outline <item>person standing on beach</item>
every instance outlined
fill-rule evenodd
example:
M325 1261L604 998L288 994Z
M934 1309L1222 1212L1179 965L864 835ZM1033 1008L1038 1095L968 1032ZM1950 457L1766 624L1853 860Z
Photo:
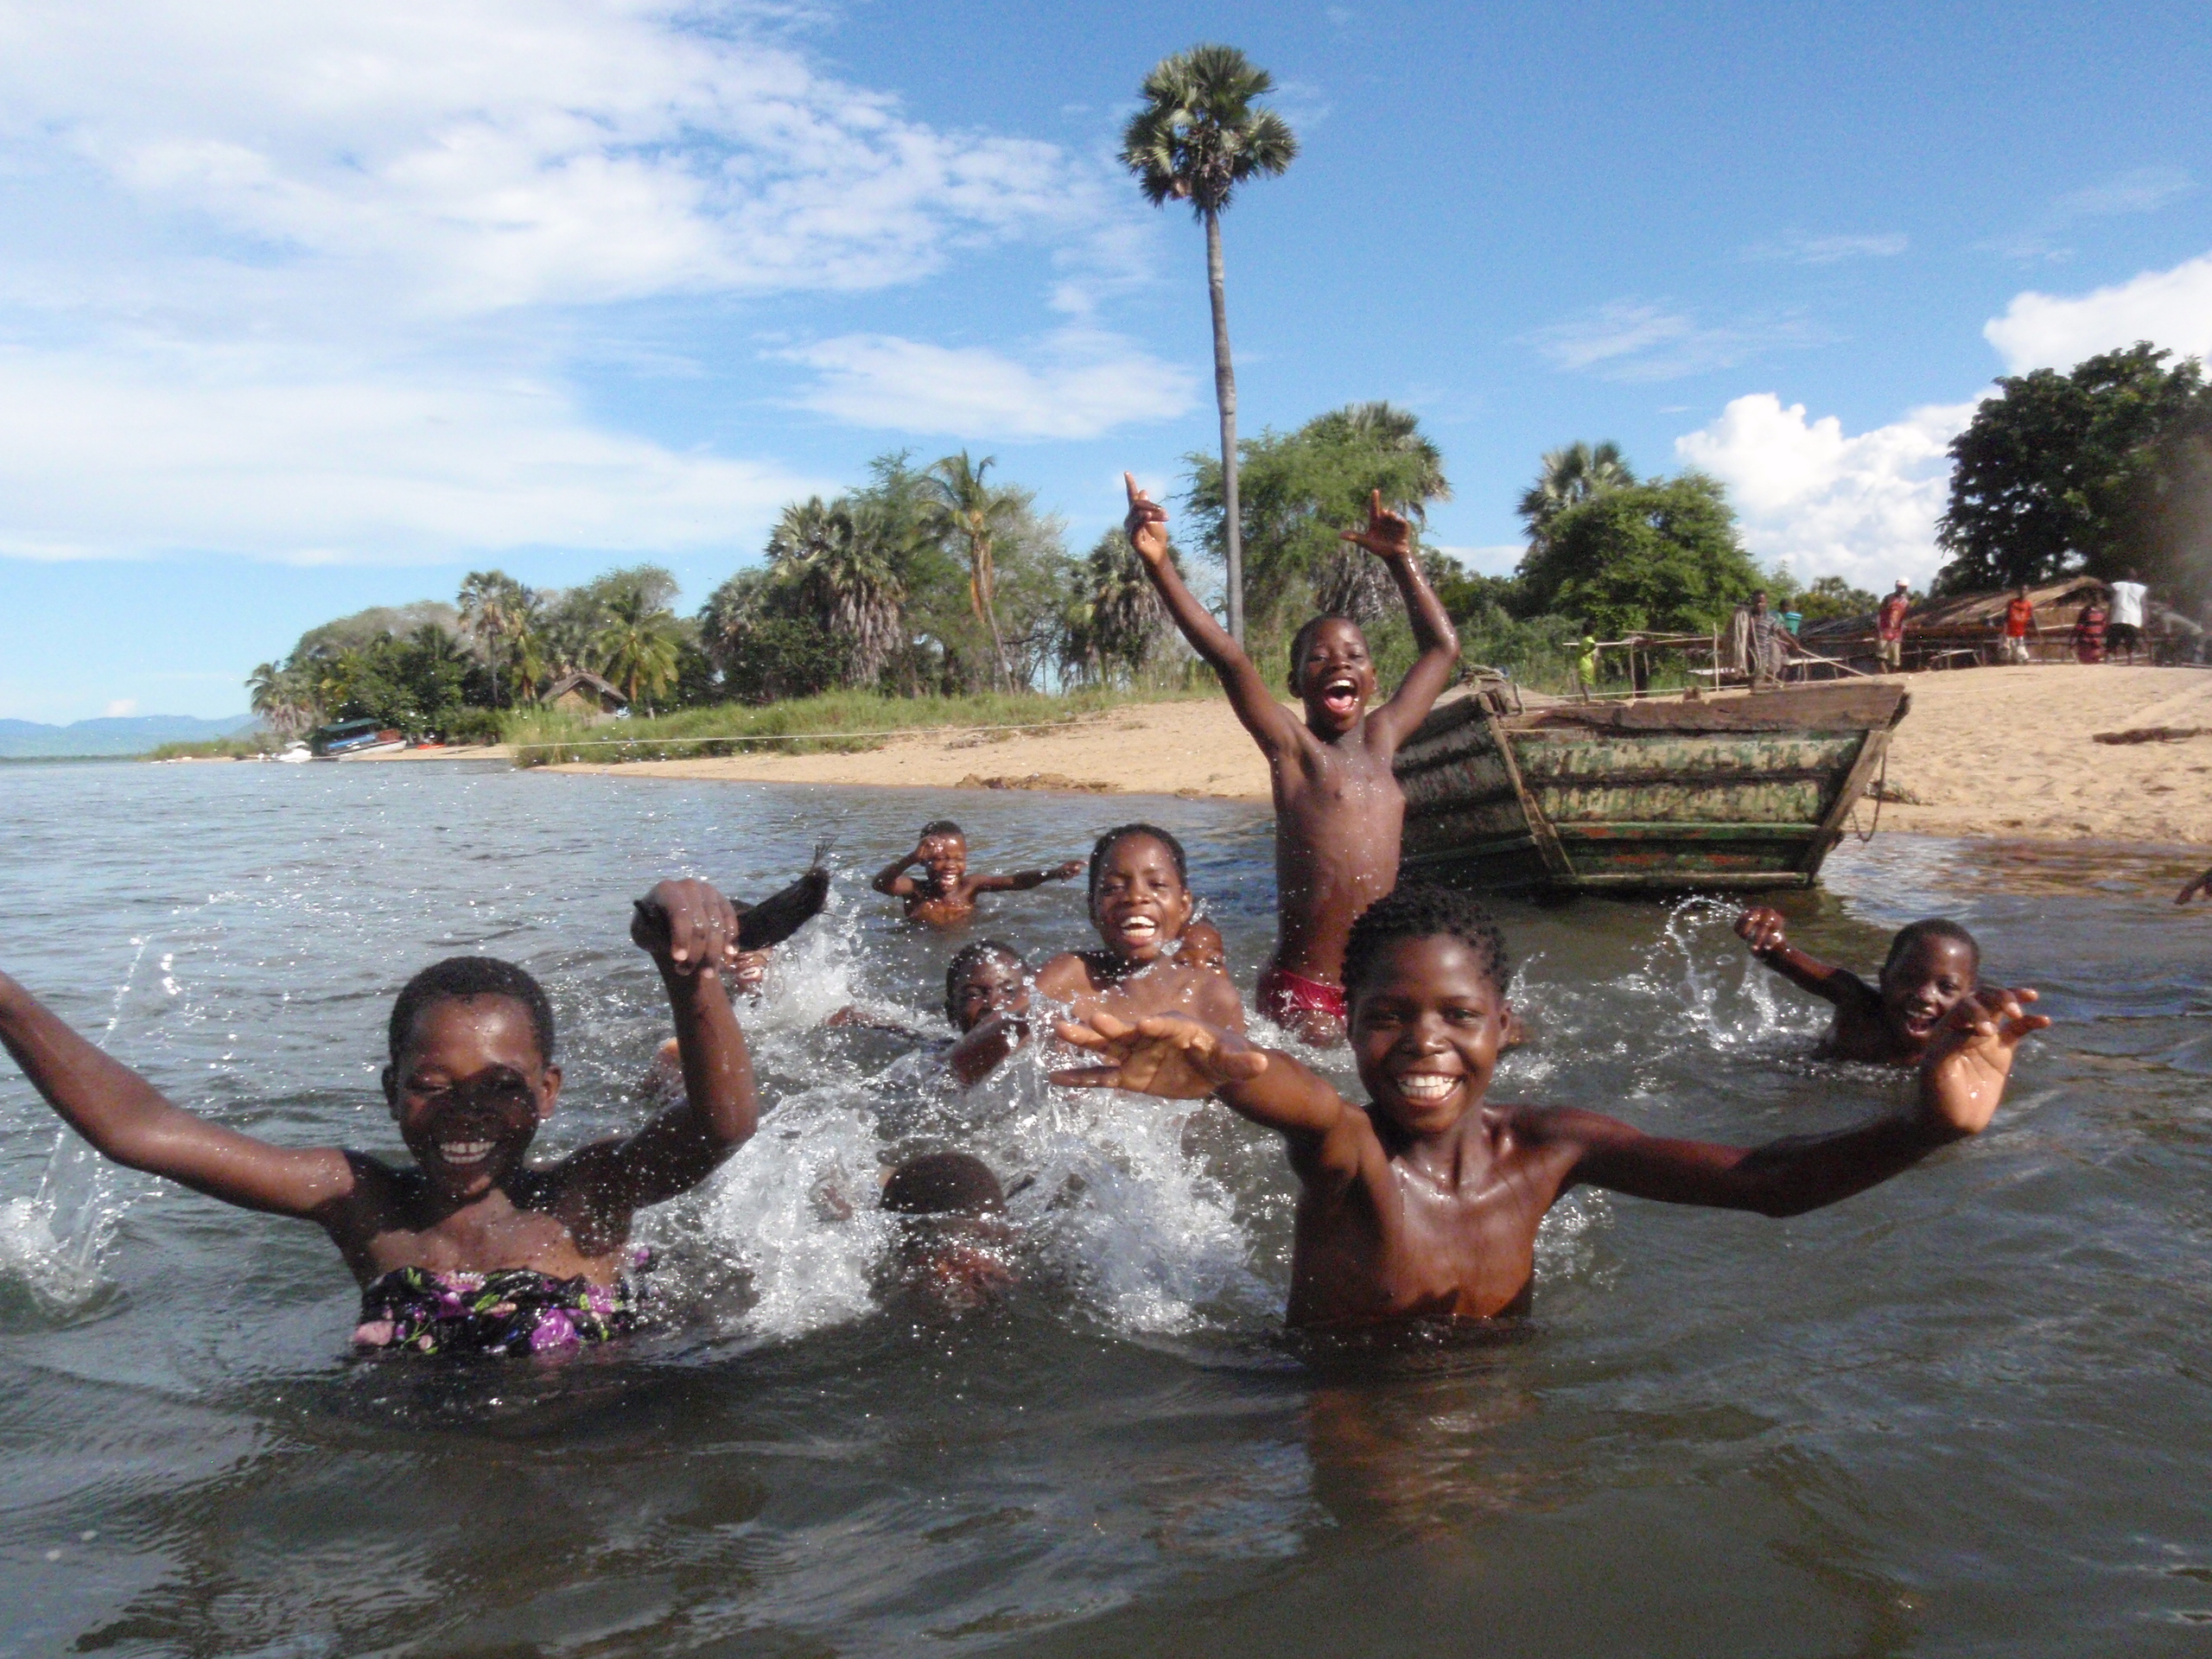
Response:
M2098 588L2091 589L2077 618L2070 636L2070 642L2076 654L2077 661L2085 664L2101 664L2105 660L2107 628L2108 614L2104 601L2104 589Z
M1405 600L1420 654L1395 696L1370 713L1367 706L1378 686L1363 631L1344 616L1318 616L1300 628L1291 646L1290 688L1304 702L1303 720L1277 701L1245 652L1191 592L1168 557L1167 517L1125 473L1128 537L1181 632L1220 677L1236 714L1268 760L1276 819L1279 942L1257 987L1259 1007L1270 1020L1310 1043L1334 1046L1344 1039L1343 956L1353 921L1396 885L1406 802L1391 768L1394 756L1447 685L1459 658L1459 642L1445 610L1419 569L1408 524L1372 492L1367 524L1341 537L1381 557Z
M2107 650L2107 658L2124 650L2131 665L2146 620L2147 589L2132 568L2125 572L2123 579L2111 583L2112 605Z
M2036 620L2028 586L2022 583L2007 604L2003 620L2003 661L2007 664L2028 664L2031 660L2027 637L2032 632L2039 636L2041 630Z
M1882 666L1890 672L1902 672L1902 649L1910 602L1909 583L1902 577L1897 581L1891 594L1883 601L1877 613L1877 636Z

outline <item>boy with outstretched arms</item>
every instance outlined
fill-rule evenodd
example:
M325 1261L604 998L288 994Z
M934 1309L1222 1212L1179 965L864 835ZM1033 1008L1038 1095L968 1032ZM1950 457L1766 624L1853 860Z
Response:
M1872 985L1849 969L1819 960L1789 943L1784 917L1771 907L1758 906L1742 912L1735 925L1758 960L1793 983L1835 1006L1835 1014L1820 1052L1826 1057L1871 1064L1907 1066L1919 1065L1954 1006L1979 990L1979 944L1966 927L1945 918L1927 918L1910 924L1895 935L1876 982Z
M1306 623L1293 642L1290 690L1304 702L1304 720L1277 702L1245 653L1189 590L1167 556L1166 515L1126 475L1128 536L1183 635L1218 673L1238 717L1269 760L1275 815L1279 934L1275 954L1259 980L1258 1006L1271 1020L1309 1042L1332 1045L1343 1039L1344 1006L1341 969L1345 941L1355 918L1396 883L1405 803L1391 766L1395 753L1447 687L1459 646L1448 617L1419 569L1408 524L1372 494L1367 526L1341 537L1382 557L1406 601L1421 654L1395 696L1371 713L1367 707L1378 686L1362 630L1347 618L1324 616Z
M1189 1018L1161 1014L1131 1024L1102 1014L1059 1033L1108 1063L1093 1070L1058 1072L1055 1081L1192 1099L1212 1092L1239 1114L1284 1135L1300 1185L1287 1322L1322 1329L1416 1319L1487 1319L1529 1307L1537 1230L1548 1209L1574 1185L1588 1185L1662 1201L1788 1216L1832 1204L1901 1173L1937 1148L1980 1131L1994 1114L2019 1040L2050 1022L2024 1010L2033 991L1993 989L1958 1005L1922 1064L1915 1104L1837 1132L1785 1138L1750 1148L1651 1136L1613 1118L1577 1109L1491 1104L1484 1099L1506 1025L1504 948L1493 923L1472 899L1439 888L1408 888L1376 903L1354 925L1344 959L1353 1055L1372 1103L1362 1109L1294 1059Z
M958 925L971 919L976 910L976 898L981 893L1030 890L1047 882L1069 880L1084 870L1084 861L1075 859L1048 868L995 875L970 874L968 870L968 844L961 827L948 819L924 825L913 851L884 868L873 880L875 891L903 900L906 918L934 926ZM923 874L918 878L906 873L918 866Z

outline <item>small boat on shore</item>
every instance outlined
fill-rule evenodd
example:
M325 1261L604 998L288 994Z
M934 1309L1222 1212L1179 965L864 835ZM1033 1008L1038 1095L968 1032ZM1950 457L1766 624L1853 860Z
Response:
M1510 689L1493 684L1438 706L1399 752L1395 768L1408 800L1402 867L1411 877L1459 886L1554 893L1745 891L1809 887L1877 774L1892 731L1910 708L1904 688L1880 681L1850 681L1701 698L1557 703L1523 709Z
M383 728L375 719L356 719L324 727L309 734L308 747L315 760L343 760L375 753L404 750L409 746L405 735L398 730Z

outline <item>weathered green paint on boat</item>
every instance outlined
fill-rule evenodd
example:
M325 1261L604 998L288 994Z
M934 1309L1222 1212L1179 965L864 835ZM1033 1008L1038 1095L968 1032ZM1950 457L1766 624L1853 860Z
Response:
M1810 886L1910 704L1897 685L1859 681L1705 699L1571 704L1514 713L1496 688L1440 705L1401 750L1395 769L1408 801L1403 867L1411 874L1473 887L1615 891L1749 890Z

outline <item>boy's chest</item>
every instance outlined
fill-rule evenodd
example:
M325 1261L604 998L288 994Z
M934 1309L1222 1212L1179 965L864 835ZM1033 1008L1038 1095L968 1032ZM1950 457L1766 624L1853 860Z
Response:
M1398 1167L1384 1219L1382 1269L1393 1301L1403 1306L1449 1306L1460 1317L1491 1317L1512 1308L1524 1295L1533 1274L1534 1248L1541 1220L1556 1192L1557 1181L1539 1167L1518 1172L1494 1166L1447 1189L1418 1172Z

